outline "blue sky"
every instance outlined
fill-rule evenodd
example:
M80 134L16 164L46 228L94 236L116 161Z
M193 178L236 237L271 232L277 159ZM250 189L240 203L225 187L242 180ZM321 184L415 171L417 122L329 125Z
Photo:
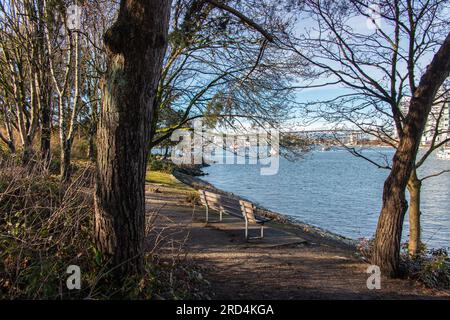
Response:
M296 101L300 103L328 100L332 99L346 93L353 92L348 89L343 87L342 85L337 84L324 87L305 89L300 90L296 96ZM375 32L375 30L366 17L360 15L352 17L348 20L346 25L351 27L354 32L365 35ZM297 35L304 33L307 30L317 29L317 23L309 17L304 14L298 21L295 31ZM424 55L417 65L416 76L419 79L423 69L432 59L434 52L429 52ZM377 69L372 67L363 67L366 73L367 73L381 84L384 73ZM389 23L382 19L377 19L382 31L389 35L393 34L393 27L387 24ZM330 127L330 124L325 124L325 122L320 122L310 125L307 129L315 128ZM398 68L401 73L406 73L406 63L401 63ZM401 48L407 48L407 40L406 37L401 39ZM317 84L327 82L323 79L319 79L311 84ZM339 65L336 63L328 64L338 69ZM300 79L298 84L302 85L307 84ZM385 40L384 40L387 46L389 43ZM329 77L328 81L333 80Z

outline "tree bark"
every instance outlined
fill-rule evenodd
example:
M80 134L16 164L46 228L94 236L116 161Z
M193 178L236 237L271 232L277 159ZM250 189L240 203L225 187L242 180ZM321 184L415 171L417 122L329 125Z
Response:
M65 183L70 181L71 173L72 173L71 162L71 154L72 142L69 138L68 140L63 140L61 144L61 162L60 166L61 181Z
M8 141L7 144L9 150L11 154L15 154L16 153L16 149L14 144L13 141Z
M145 222L145 203L144 192L146 167L150 137L153 104L162 67L163 59L167 44L167 38L171 1L167 0L122 0L117 20L105 34L104 41L107 50L108 68L102 91L102 105L97 134L97 170L95 204L94 234L97 247L110 262L116 274L121 277L143 272L143 253Z
M94 163L96 158L95 151L95 130L89 130L89 142L88 157L90 161Z
M48 75L42 75L42 92L40 108L41 127L40 146L40 151L42 159L46 162L50 161L51 151L51 132L52 110L52 100L51 80Z
M26 141L22 146L22 152L21 161L23 166L25 166L29 164L33 154L31 143L27 137Z
M39 55L41 69L40 72L40 103L41 127L40 148L41 156L44 162L48 162L50 158L51 138L51 122L52 100L51 79L47 72L49 65L49 54L46 48L45 39L45 30L44 21L46 20L47 14L42 0L38 0L37 3L38 17L39 15L38 24L38 31L37 44Z
M11 154L15 154L16 152L16 150L13 138L12 131L10 128L9 120L7 118L7 112L5 109L5 120L7 131L7 137L5 137L0 131L0 140L2 140L7 146Z
M408 248L410 256L414 257L419 253L421 242L420 217L420 204L421 182L417 177L416 171L417 170L413 169L409 180L407 186L409 193L410 197L409 206L409 241Z
M433 99L438 89L449 75L450 69L450 33L445 40L424 73L411 99L409 111L406 117L402 136L393 159L392 169L384 185L383 196L383 204L376 231L374 251L372 262L380 267L383 273L392 277L399 276L400 246L404 216L407 209L407 203L405 199L405 190L415 163L415 160L423 130L432 105Z
M51 123L50 125L51 117L51 106L48 104L44 104L43 106L42 104L41 117L41 133L40 148L41 156L44 161L48 161L50 157L51 147L50 138L51 140Z

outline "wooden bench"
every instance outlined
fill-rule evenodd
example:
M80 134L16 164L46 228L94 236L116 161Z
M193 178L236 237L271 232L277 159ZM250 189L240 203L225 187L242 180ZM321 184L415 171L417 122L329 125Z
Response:
M202 203L206 208L206 222L209 223L209 209L219 212L219 221L223 221L223 213L241 219L245 221L245 239L262 239L264 236L264 224L272 219L256 215L256 208L253 203L247 201L235 199L227 196L218 194L204 190L199 190L200 198ZM261 228L259 237L249 237L249 225L251 224L259 225Z

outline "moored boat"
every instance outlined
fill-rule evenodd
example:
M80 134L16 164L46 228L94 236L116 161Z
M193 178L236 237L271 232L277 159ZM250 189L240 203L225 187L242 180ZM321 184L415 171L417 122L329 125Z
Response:
M438 159L446 160L450 160L450 148L448 147L443 149L442 149L437 152L437 154L436 154Z

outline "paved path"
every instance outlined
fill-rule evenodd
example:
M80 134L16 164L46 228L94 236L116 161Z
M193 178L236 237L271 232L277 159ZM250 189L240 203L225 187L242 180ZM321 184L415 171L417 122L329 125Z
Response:
M160 185L148 184L146 194L149 212L148 218L154 222L155 229L150 243L157 243L169 259L172 254L184 254L201 268L202 275L211 285L214 299L363 299L450 298L450 293L427 289L410 281L402 280L392 280L382 277L381 290L368 290L366 284L368 274L364 273L369 266L355 257L350 249L344 245L276 223L271 223L265 233L267 237L264 241L244 241L243 220L228 218L222 223L204 224L204 208L190 205L186 202L189 192L181 188L176 188Z

